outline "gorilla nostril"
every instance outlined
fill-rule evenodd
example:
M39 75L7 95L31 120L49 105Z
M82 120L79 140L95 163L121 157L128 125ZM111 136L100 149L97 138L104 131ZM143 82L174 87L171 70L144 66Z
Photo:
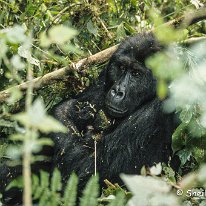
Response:
M120 91L116 93L118 94L117 95L119 98L124 97L124 92Z
M125 92L124 91L120 91L116 90L116 88L110 90L110 95L114 98L120 99L124 98L125 94Z

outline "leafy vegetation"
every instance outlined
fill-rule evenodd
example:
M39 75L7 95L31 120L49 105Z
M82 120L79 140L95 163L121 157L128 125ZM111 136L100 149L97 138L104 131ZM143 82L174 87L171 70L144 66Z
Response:
M151 168L149 172L150 178L144 175L149 174L144 167L142 171L142 176L133 177L121 176L125 183L134 195L131 199L126 191L116 185L111 184L104 193L104 197L99 198L97 176L92 177L84 191L79 206L93 206L97 205L122 206L129 200L129 205L147 205L149 196L149 205L187 205L206 205L205 199L186 196L188 189L206 186L205 170L206 152L206 113L205 74L206 54L205 41L199 42L188 47L190 37L202 37L206 32L206 21L204 20L188 27L181 26L177 29L163 23L172 20L188 12L205 6L205 2L200 0L169 1L163 0L147 0L141 1L128 0L124 1L114 0L81 1L75 0L63 0L59 1L47 0L8 0L0 0L0 92L0 142L0 158L9 159L12 164L23 164L23 177L11 183L8 187L24 187L24 205L31 205L32 200L38 202L39 205L61 205L76 206L78 179L75 174L71 175L64 193L62 194L61 174L55 169L49 185L49 175L42 171L39 177L31 174L30 166L33 161L42 161L42 157L32 155L40 150L45 145L52 145L51 140L45 137L38 138L43 134L59 131L65 132L65 127L48 115L46 111L65 97L69 97L81 91L93 81L104 66L104 64L96 64L82 70L73 69L67 72L67 75L58 80L36 90L38 82L32 82L33 79L71 64L89 55L94 54L118 43L127 36L140 32L149 30L155 25L155 35L168 49L148 59L147 63L158 80L157 92L161 99L169 96L165 102L165 110L169 112L176 112L180 119L180 123L173 135L173 150L179 157L181 162L176 177L171 167L164 165ZM11 93L8 99L2 97L7 94L2 91L9 88ZM28 81L26 88L15 87L15 86ZM181 197L176 195L177 189L181 189L184 193ZM185 177L181 176L186 172L191 172ZM8 144L8 142L18 142L18 144Z

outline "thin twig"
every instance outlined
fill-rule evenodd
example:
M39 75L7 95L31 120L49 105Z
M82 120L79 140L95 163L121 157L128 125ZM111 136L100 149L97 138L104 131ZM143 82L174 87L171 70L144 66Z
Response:
M107 35L111 40L112 38L112 36L108 30L104 23L99 16L98 19L100 22Z
M65 12L72 7L83 4L81 3L75 3L73 4L72 4L66 7L62 10L54 17L53 18L53 19L49 25L48 26L46 30L48 30L52 25L53 24L57 24L60 18L64 13Z
M94 163L95 167L94 170L95 168L94 174L96 177L97 173L97 142L95 137L94 142L94 150L95 148L94 155Z

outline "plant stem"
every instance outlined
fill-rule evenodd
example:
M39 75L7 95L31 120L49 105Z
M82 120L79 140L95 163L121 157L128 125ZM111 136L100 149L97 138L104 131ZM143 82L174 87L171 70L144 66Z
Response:
M23 171L24 185L24 189L23 198L24 206L32 206L32 199L31 182L31 164L30 166L31 160L31 154L30 150L27 149L29 140L25 140L24 142L24 146L23 163Z
M94 142L94 146L95 150L94 154L95 162L95 172L94 174L96 177L97 173L97 142L95 137Z
M27 125L26 129L26 133L23 146L23 173L24 185L23 200L24 206L32 206L32 193L31 184L32 186L31 179L31 150L29 146L30 144L30 137L32 132L32 128L29 128ZM30 64L29 63L27 77L28 82L28 86L26 98L26 110L28 113L30 106L31 108L32 100L33 84L32 79L33 81L33 74L32 69Z

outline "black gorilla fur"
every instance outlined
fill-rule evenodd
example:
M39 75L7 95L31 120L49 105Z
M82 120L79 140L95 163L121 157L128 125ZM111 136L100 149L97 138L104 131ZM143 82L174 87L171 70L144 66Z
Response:
M173 130L173 124L171 116L163 113L162 108L162 101L156 96L156 81L152 74L151 70L145 66L145 59L155 53L161 50L161 47L155 39L152 34L141 34L129 38L119 46L118 50L112 56L106 69L102 71L99 77L95 83L73 99L63 101L54 108L52 112L53 116L64 124L69 129L67 134L60 133L52 134L52 138L55 144L54 147L52 165L59 168L62 174L64 184L73 171L80 177L80 190L83 188L88 180L94 173L95 166L94 161L94 138L97 138L97 169L100 179L100 185L104 186L104 179L110 180L108 181L121 183L119 176L120 173L133 174L139 174L143 165L151 166L155 163L163 162L167 162L171 151L171 138Z
M143 165L151 166L155 163L163 162L167 162L171 151L171 138L173 130L172 117L163 113L162 108L162 101L156 96L156 81L152 74L151 70L145 66L145 59L162 48L157 42L152 34L141 34L129 38L119 46L118 50L112 56L106 69L100 75L96 83L88 88L74 99L64 101L55 107L53 112L55 117L68 127L68 134L56 134L52 136L55 143L55 161L54 165L60 169L64 178L67 179L73 170L80 177L80 188L85 185L88 179L94 172L94 154L93 137L98 137L97 146L97 170L99 174L101 187L104 185L103 180L106 178L112 182L120 182L119 173L134 174L138 174ZM109 123L104 128L100 123L102 119L101 112L104 114Z

